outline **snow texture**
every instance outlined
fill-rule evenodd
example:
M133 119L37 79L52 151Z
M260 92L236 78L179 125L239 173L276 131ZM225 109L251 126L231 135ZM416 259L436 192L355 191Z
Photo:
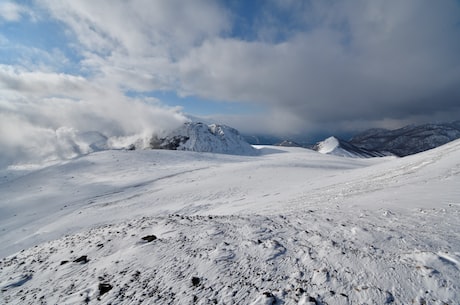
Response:
M460 140L432 150L404 158L389 157L365 159L337 157L295 147L258 147L259 156L225 155L163 150L102 151L40 169L14 167L1 172L0 181L0 258L0 299L3 304L377 304L459 304L460 296L460 189Z

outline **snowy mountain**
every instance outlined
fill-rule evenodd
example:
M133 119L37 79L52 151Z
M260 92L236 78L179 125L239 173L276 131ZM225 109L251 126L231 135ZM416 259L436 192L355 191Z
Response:
M201 152L207 152L240 155L257 155L258 151L243 139L237 130L224 125L212 124L208 125L198 122L188 122L172 132L168 136L161 138L155 136L151 139L149 144L150 148L155 149L181 150Z
M260 147L258 157L161 150L118 150L97 152L40 169L8 169L0 173L0 303L5 304L264 304L457 304L460 299L460 208L458 188L460 184L460 141L455 141L441 147L405 158L344 158L319 154L308 149L289 147Z
M328 154L337 156L357 158L362 158L381 157L390 155L392 154L377 151L373 151L365 149L360 148L346 141L339 139L335 137L330 137L320 142L313 146L313 150L315 150L323 154Z
M364 132L353 137L350 142L353 145L362 149L377 151L387 151L399 156L405 156L428 150L442 145L456 139L460 138L460 120L452 123L433 124L417 125L419 126L412 125L402 128L394 130L378 129L372 129Z
M276 144L275 144L276 146L291 147L302 147L302 145L294 141L290 140L283 140L283 141Z

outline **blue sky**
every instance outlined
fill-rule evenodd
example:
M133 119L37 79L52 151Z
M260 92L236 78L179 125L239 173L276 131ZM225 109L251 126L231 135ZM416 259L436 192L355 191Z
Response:
M38 0L16 1L2 0L0 7L0 110L3 143L12 137L11 131L20 123L32 130L57 130L61 128L72 128L77 130L98 129L113 135L127 136L138 133L164 131L182 122L187 114L231 125L245 133L263 133L283 136L302 135L308 138L318 134L346 134L372 127L396 128L411 123L459 120L460 108L460 4L457 0L436 1L422 0L393 1L379 0L372 1L358 0L343 1L297 0L156 1L144 0L123 1L119 0L81 1Z

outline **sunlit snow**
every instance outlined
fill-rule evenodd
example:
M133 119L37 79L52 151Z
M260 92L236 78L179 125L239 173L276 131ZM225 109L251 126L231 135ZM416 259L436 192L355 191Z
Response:
M161 150L118 150L98 152L38 169L16 167L1 172L0 191L0 296L4 304L384 304L458 304L460 299L460 188L460 142L456 141L430 151L403 158L390 157L365 159L343 158L300 148L260 146L258 157Z

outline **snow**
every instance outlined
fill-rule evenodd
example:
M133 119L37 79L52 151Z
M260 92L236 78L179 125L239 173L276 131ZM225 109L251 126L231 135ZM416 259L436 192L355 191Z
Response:
M327 154L344 157L348 157L352 158L361 157L359 154L355 153L352 151L345 149L340 145L340 141L336 138L332 136L323 141L318 143L315 147L317 151L323 154Z
M324 142L319 143L318 148L318 152L325 154L331 153L332 152L338 148L339 148L339 143L338 139L332 136L322 141Z
M155 137L151 140L150 145L153 148L205 152L219 153L237 155L247 155L249 156L258 154L256 149L255 149L243 139L237 130L225 125L212 124L208 125L197 122L187 122L180 127L168 134L167 137L159 139Z
M404 158L387 157L367 159L343 158L300 148L259 146L257 156L228 155L167 150L102 151L42 168L12 168L2 171L0 177L0 258L0 299L5 304L353 304L458 304L460 297L460 201L460 140L429 151ZM141 238L151 235L158 237L149 242Z

